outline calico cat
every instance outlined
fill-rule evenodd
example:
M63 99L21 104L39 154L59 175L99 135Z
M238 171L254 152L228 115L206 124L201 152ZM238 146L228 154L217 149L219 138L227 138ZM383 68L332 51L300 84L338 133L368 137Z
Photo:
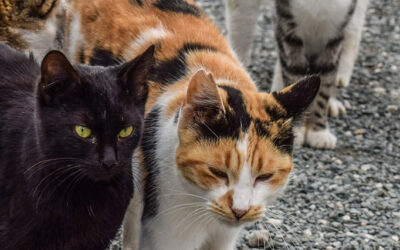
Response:
M101 0L85 1L73 0L67 8L63 49L72 61L96 65L103 65L113 61L117 62L126 61L141 53L151 44L156 44L155 56L156 62L149 72L149 94L145 109L146 113L143 138L138 155L139 163L133 165L133 169L144 168L143 192L136 192L125 216L124 229L124 249L184 250L205 249L225 250L233 249L238 232L247 224L262 218L265 206L285 188L292 166L293 126L305 109L311 104L319 89L320 79L316 75L303 79L281 91L269 94L260 92L239 61L218 29L193 1L175 0L149 0L123 1Z
M132 155L140 140L143 123L144 109L148 88L146 81L147 73L153 62L154 47L150 47L144 54L131 61L119 66L105 68L80 65L72 66L61 52L50 51L43 60L40 67L32 57L28 57L0 42L0 250L39 250L105 249L121 225L125 211L133 194L133 175L131 167Z
M291 83L309 74L320 74L322 83L321 90L314 104L310 109L310 114L306 120L303 127L298 131L296 140L299 145L304 143L316 148L334 148L336 144L336 138L329 128L327 115L336 116L346 113L343 104L336 99L336 85L340 87L348 86L357 54L361 36L368 0L342 0L338 1L316 0L275 0L276 24L275 34L277 43L279 58L276 65L272 90L281 89ZM258 11L262 1L258 0L253 1L241 0L225 0L227 7L228 26L231 43L237 50L239 56L245 63L248 59L248 55Z

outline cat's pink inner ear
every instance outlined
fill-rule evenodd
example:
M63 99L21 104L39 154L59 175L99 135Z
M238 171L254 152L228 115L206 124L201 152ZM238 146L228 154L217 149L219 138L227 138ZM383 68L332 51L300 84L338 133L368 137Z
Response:
M187 90L187 94L184 102L184 106L189 105L193 107L200 107L205 108L210 107L214 107L222 108L222 103L221 99L216 82L215 82L211 73L207 73L205 70L201 69L195 73L190 82Z

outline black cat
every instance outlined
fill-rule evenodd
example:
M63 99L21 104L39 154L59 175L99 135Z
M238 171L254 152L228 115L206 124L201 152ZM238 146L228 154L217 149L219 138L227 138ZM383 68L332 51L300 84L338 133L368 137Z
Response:
M73 67L62 53L55 51L49 52L43 60L40 68L34 60L0 42L0 249L5 250L72 250L105 249L118 230L133 192L133 176L131 168L132 155L141 137L145 104L149 88L146 83L147 74L154 61L154 46L132 61L119 66L109 67L77 65Z

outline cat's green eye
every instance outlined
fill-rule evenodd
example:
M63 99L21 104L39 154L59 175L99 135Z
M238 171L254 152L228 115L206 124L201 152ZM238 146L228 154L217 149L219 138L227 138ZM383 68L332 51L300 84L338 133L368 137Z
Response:
M76 125L75 127L75 131L77 135L83 138L87 138L91 136L92 132L91 129L88 128L84 126Z
M120 131L118 136L120 137L118 138L126 138L130 136L132 134L133 130L133 126L128 126L130 127L127 127L123 129Z

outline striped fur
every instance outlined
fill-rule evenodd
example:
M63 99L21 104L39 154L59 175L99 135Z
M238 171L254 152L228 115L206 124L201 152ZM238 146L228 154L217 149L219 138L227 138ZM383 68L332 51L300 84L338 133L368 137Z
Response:
M32 51L38 60L41 60L48 51L52 49L60 48L62 41L62 24L63 20L62 11L64 4L62 0L29 0L25 1L19 0L2 0L0 3L0 40L5 42L15 48L24 50L28 52Z
M297 0L275 0L276 25L275 33L279 58L276 65L272 90L281 89L291 83L309 74L320 74L322 81L321 91L310 110L310 114L305 121L303 131L297 138L298 144L303 144L303 141L310 146L318 148L334 148L336 143L336 137L330 132L328 122L328 113L332 116L336 116L345 112L344 106L336 99L336 85L343 86L348 85L357 53L368 0L343 0L335 1L319 0L313 1ZM243 36L242 31L251 34L261 1L252 1L251 7L247 0L226 0L231 41L234 46L238 48L239 55L242 60L246 61L252 36ZM248 12L247 19L242 18L239 13Z
M320 78L315 76L303 79L281 91L270 94L260 92L238 60L223 36L212 22L197 6L193 1L175 0L122 1L104 0L81 1L73 0L68 8L64 30L64 50L71 60L76 62L109 65L125 61L147 49L152 44L156 45L156 64L150 71L148 100L146 106L146 117L141 149L133 166L135 170L144 168L143 193L136 193L125 218L124 249L213 249L224 250L233 249L238 232L247 223L256 221L263 215L266 205L283 190L292 169L293 124L311 103L319 90ZM143 209L142 228L138 220Z

